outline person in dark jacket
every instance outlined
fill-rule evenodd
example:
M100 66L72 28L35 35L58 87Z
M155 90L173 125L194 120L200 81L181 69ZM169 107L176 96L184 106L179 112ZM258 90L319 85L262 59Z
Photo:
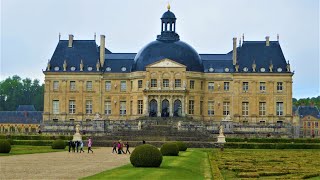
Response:
M113 142L113 148L112 153L115 153L113 152L117 153L117 143L115 142Z
M126 146L126 150L125 154L129 153L130 155L131 153L129 150L129 145L127 141L125 145Z
M68 149L70 153L72 146L72 141L70 141L72 140L68 141Z

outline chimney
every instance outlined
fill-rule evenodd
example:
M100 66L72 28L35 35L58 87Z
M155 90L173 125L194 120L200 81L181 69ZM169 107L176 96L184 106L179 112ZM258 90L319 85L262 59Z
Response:
M72 47L73 45L73 40L74 36L71 34L69 34L69 38L68 47Z
M233 65L236 65L237 61L237 45L236 47L237 43L237 39L235 36L233 39Z
M269 46L270 44L269 38L271 37L267 36L265 37L266 41L266 46Z
M100 62L102 68L104 66L105 56L105 35L100 35Z

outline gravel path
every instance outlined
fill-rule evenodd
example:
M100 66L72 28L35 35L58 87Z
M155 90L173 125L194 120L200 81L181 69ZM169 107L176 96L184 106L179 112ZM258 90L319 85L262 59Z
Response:
M105 170L114 168L123 165L130 163L130 155L126 154L112 154L112 148L101 148L97 149L93 149L94 153L78 153L60 152L46 153L32 154L22 155L4 156L0 157L0 180L15 179L77 179L88 176L96 174Z

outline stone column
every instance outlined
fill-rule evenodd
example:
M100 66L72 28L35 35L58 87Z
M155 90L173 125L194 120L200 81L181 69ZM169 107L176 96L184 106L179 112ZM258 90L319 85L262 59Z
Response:
M160 117L161 117L161 98L162 97L158 96L157 105L157 116Z
M173 117L173 108L174 110L173 101L173 96L170 96L169 99L169 116L172 117Z
M148 96L146 95L144 95L143 101L144 105L143 109L143 113L145 116L149 116L148 115L149 110L148 112L149 105L149 103Z
M185 96L182 96L181 102L182 104L181 110L182 112L182 117L185 117L186 114L185 111L186 108L185 107L186 102L185 104Z

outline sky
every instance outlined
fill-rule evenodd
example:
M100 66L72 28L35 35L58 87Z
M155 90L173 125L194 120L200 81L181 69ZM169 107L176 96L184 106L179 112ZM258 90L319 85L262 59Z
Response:
M0 80L15 75L25 78L39 79L42 83L45 75L41 72L46 68L47 62L52 56L58 42L59 33L61 33L61 39L68 39L68 34L73 34L75 40L86 39L94 39L94 33L98 34L97 43L98 45L100 33L106 35L106 47L113 52L126 53L132 52L136 53L146 44L156 39L161 29L160 17L166 10L168 0L66 0L0 0L1 25L0 64ZM270 36L270 40L276 40L279 33L280 44L286 59L290 61L291 69L295 72L293 78L293 97L298 98L320 96L319 59L319 0L240 0L198 0L169 0L171 7L177 18L177 25L176 30L182 41L186 42L195 48L198 53L226 53L232 50L232 37L240 38L244 33L244 39L250 41L264 41L266 36Z

